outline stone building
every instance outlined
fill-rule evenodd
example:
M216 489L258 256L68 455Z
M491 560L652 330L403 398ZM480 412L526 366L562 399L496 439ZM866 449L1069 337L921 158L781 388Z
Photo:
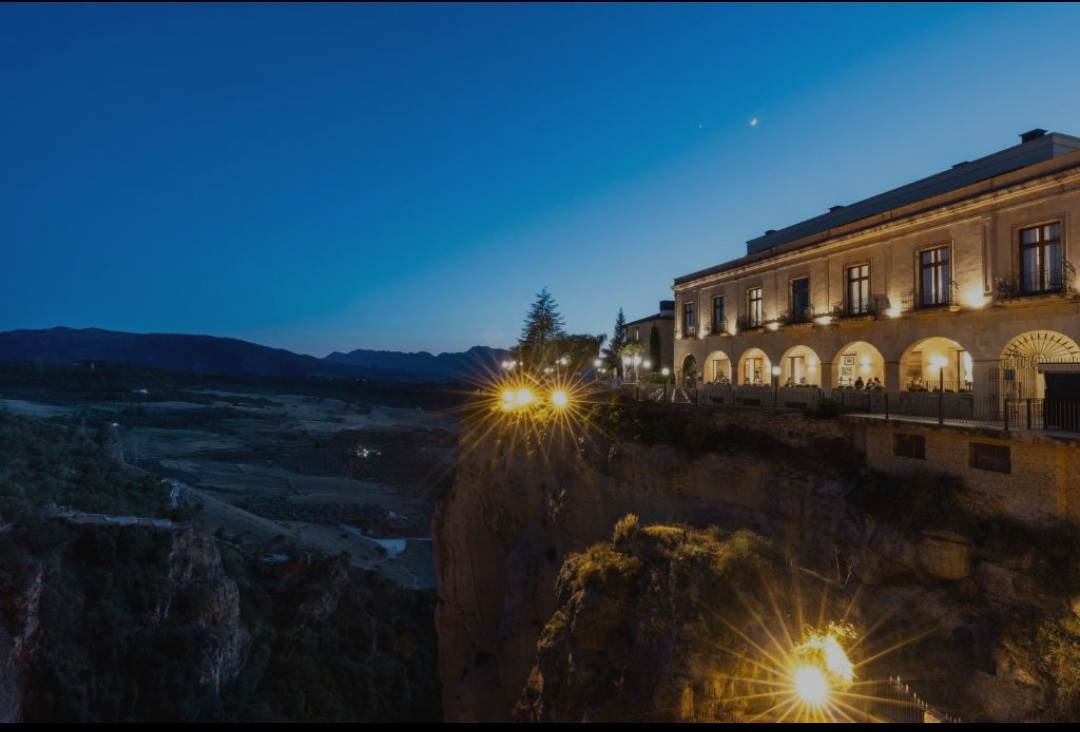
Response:
M672 368L673 364L673 352L675 313L673 300L662 300L659 304L659 311L655 314L626 323L627 343L639 343L647 357L651 357L650 350L652 329L656 327L660 340L660 354L659 363L651 363L651 370L659 372L663 367Z
M888 394L929 389L1003 399L1043 398L1049 373L1080 369L1080 309L1074 263L1080 255L1080 138L1038 129L1022 134L1019 144L906 185L749 240L746 256L675 278L674 368L709 383L807 385L827 389L877 384Z

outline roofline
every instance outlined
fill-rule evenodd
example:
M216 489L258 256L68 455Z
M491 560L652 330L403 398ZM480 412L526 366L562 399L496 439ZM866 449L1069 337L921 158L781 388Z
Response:
M751 251L747 255L675 278L673 288L724 271L770 259L778 254L796 251L804 247L824 242L840 234L853 233L881 223L880 219L868 221L862 226L851 226L859 221L880 215L894 207L909 205L957 191L993 177L1017 171L1063 156L1071 156L1064 166L1045 166L1033 178L1049 176L1080 164L1080 141L1077 137L1052 133L974 162L959 165L950 170L880 195L843 209L808 220L784 230L750 241L748 245L773 236L766 247ZM990 175L974 174L968 179L959 179L949 173L970 165L981 171L1001 168L999 172ZM930 209L941 208L985 193L989 190L984 187L967 195L934 204ZM1010 177L988 189L997 190L1025 182L1024 178ZM1031 145L1036 155L1017 158L1006 154ZM891 224L918 213L924 213L927 209L923 208L888 218ZM864 213L845 211L865 205ZM900 203L899 192L911 199ZM1014 167L1003 169L1010 160ZM893 206L885 206L882 201L891 201ZM865 213L872 205L874 213ZM986 166L983 162L997 157ZM831 232L845 226L842 232ZM801 228L797 236L792 232ZM1026 161L1015 165L1018 160Z
M1021 136L1024 142L973 161L959 163L944 171L849 205L832 207L829 212L747 241L747 254L751 254L893 209L947 192L1080 149L1080 138L1059 133L1046 133L1042 130L1033 130Z

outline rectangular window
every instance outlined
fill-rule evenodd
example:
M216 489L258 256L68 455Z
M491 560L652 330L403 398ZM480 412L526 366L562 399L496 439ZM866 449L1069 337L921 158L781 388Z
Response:
M848 315L859 315L871 313L870 292L870 265L867 263L847 268L847 296L846 311Z
M682 328L684 337L691 338L696 334L696 329L694 315L694 302L687 302L683 304L683 313Z
M893 452L895 456L925 460L925 437L921 435L917 435L900 433L893 434Z
M791 311L790 315L791 321L797 323L809 321L812 315L810 305L809 277L803 277L792 280L791 285Z
M969 461L970 467L983 470L1005 473L1011 473L1010 446L980 443L969 443Z
M761 327L763 323L762 292L762 287L755 287L748 290L747 299L747 328L753 328Z
M942 246L920 252L919 257L920 277L918 302L920 307L933 307L951 304L951 294L950 255L948 246Z
M1022 293L1033 293L1059 291L1063 288L1063 264L1061 244L1061 226L1059 221L1020 230L1020 239L1021 289Z
M712 328L714 333L721 333L726 331L726 323L724 309L724 296L717 296L713 298L713 309Z

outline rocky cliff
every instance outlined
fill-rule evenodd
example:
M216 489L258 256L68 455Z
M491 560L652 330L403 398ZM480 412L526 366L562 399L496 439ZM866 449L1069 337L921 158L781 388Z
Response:
M1041 721L1066 717L1076 711L1077 628L1070 598L1077 588L1075 532L1068 527L1040 531L992 514L980 515L971 489L950 476L916 474L899 481L867 469L858 450L858 425L791 414L746 414L686 408L673 419L647 405L604 405L575 422L538 420L494 411L465 424L454 488L439 506L433 525L439 598L436 614L445 721L451 722L668 720L687 721L700 714L702 699L714 710L738 711L727 680L739 675L738 664L716 660L694 665L683 652L660 656L624 653L626 638L637 637L637 648L657 648L656 638L696 638L688 629L708 618L707 591L688 574L667 570L682 581L658 586L659 571L633 573L590 592L574 582L582 555L603 544L615 569L645 561L614 538L616 524L630 513L640 525L751 533L773 544L794 568L776 597L791 597L793 576L812 577L863 624L861 684L901 675L929 704L968 721ZM589 600L618 612L582 612ZM651 624L663 626L652 635L629 631ZM627 673L627 667L649 665L650 674ZM814 622L841 621L820 613Z

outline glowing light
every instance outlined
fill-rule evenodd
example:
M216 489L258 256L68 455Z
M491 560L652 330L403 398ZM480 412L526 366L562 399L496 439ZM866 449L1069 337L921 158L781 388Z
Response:
M516 389L514 402L516 406L522 406L527 405L533 402L534 397L530 389L523 387Z
M670 374L670 370L667 366L663 367L661 371L663 376L666 377Z
M798 668L794 671L792 680L796 695L803 701L812 705L823 705L828 697L829 684L823 671L816 666L806 665Z
M901 316L901 311L900 306L896 304L892 304L886 311L887 316L892 319L895 319Z
M779 366L773 366L771 371L773 376L779 376L781 372L781 367Z
M986 299L981 287L974 286L964 290L961 300L963 305L970 308L980 308L985 305Z
M551 401L554 406L561 409L567 405L569 401L569 397L566 391L561 389L557 389L551 393Z
M516 400L516 392L512 389L506 389L502 392L501 399L501 408L505 410L511 409L515 406Z
M749 124L751 127L755 127L758 123L758 117L754 117L750 119Z
M814 322L819 325L829 325L832 321L832 315L823 315L815 318Z
M767 323L767 329L770 331L776 331L779 327L779 323L775 321Z
M730 324L727 331L729 335L734 336L736 335L737 331L736 325L734 324Z

